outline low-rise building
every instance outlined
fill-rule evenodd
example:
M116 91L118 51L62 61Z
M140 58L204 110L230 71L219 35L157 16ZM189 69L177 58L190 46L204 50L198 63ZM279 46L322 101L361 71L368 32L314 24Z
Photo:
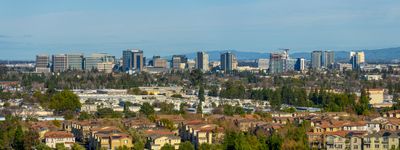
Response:
M44 136L45 138L45 144L51 148L56 148L56 145L59 144L63 144L65 147L70 148L75 142L75 138L72 133L71 133L64 131L48 131L50 132L46 132Z

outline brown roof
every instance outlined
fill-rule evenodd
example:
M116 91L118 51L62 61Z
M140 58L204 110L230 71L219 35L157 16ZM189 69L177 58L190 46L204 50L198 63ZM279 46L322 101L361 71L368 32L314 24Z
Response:
M324 134L326 135L334 135L344 137L350 132L348 131L338 131L334 132L328 132Z
M72 138L74 137L72 133L64 131L48 131L50 132L45 133L45 138Z

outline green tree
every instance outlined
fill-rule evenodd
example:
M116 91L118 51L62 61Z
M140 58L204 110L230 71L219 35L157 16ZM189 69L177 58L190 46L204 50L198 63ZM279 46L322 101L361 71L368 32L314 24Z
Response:
M92 116L86 112L81 112L78 118L78 120L87 120L92 118Z
M74 112L75 111L81 107L81 104L79 100L79 97L71 91L67 90L63 90L62 92L57 93L53 96L51 97L50 108L54 109L59 112L70 111Z
M192 143L188 141L184 142L181 142L179 148L179 150L195 150L195 149Z
M201 102L204 102L205 100L205 96L204 87L202 86L200 86L199 93L198 92L198 97Z
M145 104L144 102L140 108L140 112L145 115L148 116L154 115L155 111L154 112L154 107L147 102L145 102Z
M164 144L161 148L161 150L175 150L175 149L172 145L168 144Z
M63 143L57 143L56 145L56 149L59 150L68 150Z
M72 150L84 150L86 149L82 146L76 143L72 145L74 146L71 147Z
M53 150L45 144L43 143L41 143L36 146L34 147L38 150Z
M196 109L196 113L198 114L202 114L203 113L202 106L202 101L200 101Z

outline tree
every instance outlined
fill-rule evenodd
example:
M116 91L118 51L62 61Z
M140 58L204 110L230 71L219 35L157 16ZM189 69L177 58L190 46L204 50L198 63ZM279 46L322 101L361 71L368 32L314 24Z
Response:
M41 143L35 147L37 150L53 150L45 144L43 143Z
M360 97L359 102L356 106L355 109L358 115L365 115L369 113L369 95L365 89L361 89L361 93Z
M204 102L205 98L205 96L204 87L202 86L200 86L199 93L198 92L198 97L201 102Z
M63 91L56 94L51 97L50 108L54 109L57 111L61 112L70 111L74 112L75 111L81 107L81 104L79 100L79 97L71 91L67 90L63 90Z
M56 149L59 150L68 150L63 143L57 143L56 145Z
M175 150L175 149L172 145L168 144L164 144L161 148L161 150Z
M154 112L154 107L152 106L147 102L145 102L145 104L144 102L140 108L140 112L147 116L149 116L154 115L155 111Z
M74 146L71 147L72 150L84 150L86 149L82 146L76 143L72 145Z
M202 101L200 101L196 109L196 113L198 114L202 114L203 113L202 106Z
M181 142L179 148L179 150L195 150L195 149L192 143L188 141L184 142Z
M20 125L18 125L16 130L15 132L15 136L13 137L15 137L14 141L15 139L13 147L16 149L24 149L24 142L23 137L24 139L24 133L22 129L22 126Z
M91 118L92 118L92 116L86 112L81 112L78 118L78 120L87 120Z
M117 112L110 108L100 108L102 109L98 109L97 114L98 117L101 118L122 118L123 116L123 115L121 112Z

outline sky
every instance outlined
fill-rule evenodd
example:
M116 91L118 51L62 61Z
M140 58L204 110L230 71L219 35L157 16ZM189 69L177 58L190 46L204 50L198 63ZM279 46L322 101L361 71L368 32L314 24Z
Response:
M168 55L189 53L197 51L228 50L263 52L275 51L281 48L289 48L294 52L318 50L347 50L374 49L400 46L400 0L394 0L292 0L166 0L120 0L116 1L106 0L38 0L32 1L0 0L0 59L13 60L34 60L36 54L83 53L87 55L96 52L109 53L121 58L122 50L133 48L143 49L145 55L149 57L156 55L166 56Z

